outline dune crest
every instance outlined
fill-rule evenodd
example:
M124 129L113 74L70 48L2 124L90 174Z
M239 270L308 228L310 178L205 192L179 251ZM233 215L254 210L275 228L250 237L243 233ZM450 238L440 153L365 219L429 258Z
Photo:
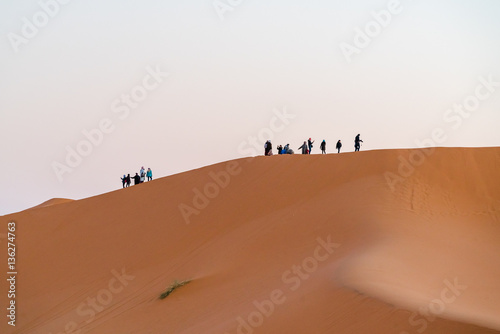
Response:
M61 204L74 201L75 200L70 199L60 198L53 198L51 199L46 201L42 203L31 208L30 209L45 207Z

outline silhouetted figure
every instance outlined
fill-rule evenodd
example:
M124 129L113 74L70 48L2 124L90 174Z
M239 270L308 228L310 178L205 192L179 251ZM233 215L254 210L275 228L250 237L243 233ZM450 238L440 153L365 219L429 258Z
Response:
M294 151L293 150L289 148L289 144L286 144L283 150L283 154L294 154Z
M272 145L271 140L268 140L266 144L267 144L266 149L267 152L266 155L269 156L273 155L272 150Z
M322 152L322 154L326 154L326 142L324 139L320 145L320 148Z
M308 154L308 144L305 140L303 144L303 145L298 148L298 150L302 150L302 154Z
M308 154L311 154L312 149L314 141L313 140L312 142L310 137L308 140Z
M121 178L122 182L122 188L125 188L126 182L127 178L126 180L126 176L124 173L123 178Z
M151 181L153 179L152 176L152 171L149 167L146 173L147 179L149 181Z
M358 134L355 138L355 151L359 151L360 149L361 143L363 142L360 138L360 134Z
M131 178L129 173L126 178L126 181L127 185L125 186L129 187L131 183Z
M336 143L336 147L338 151L339 154L342 146L341 140L338 140L337 145Z
M279 155L283 154L283 149L282 145L279 145L277 148L278 153Z
M136 185L140 184L141 180L141 178L138 174L137 172L134 177L134 185Z

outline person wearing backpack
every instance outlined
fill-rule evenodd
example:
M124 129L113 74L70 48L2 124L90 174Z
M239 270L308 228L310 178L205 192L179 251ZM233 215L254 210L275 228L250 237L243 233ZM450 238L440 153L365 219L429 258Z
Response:
M125 173L121 179L122 183L122 188L125 188L126 182L127 179Z

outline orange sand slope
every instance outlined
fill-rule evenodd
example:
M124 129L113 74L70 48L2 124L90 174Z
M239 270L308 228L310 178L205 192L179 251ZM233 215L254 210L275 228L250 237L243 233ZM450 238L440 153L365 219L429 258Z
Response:
M49 206L56 205L73 201L74 200L62 198L53 198L38 205L32 208L38 208L45 207Z
M256 157L218 164L87 199L28 210L1 218L5 228L10 220L17 223L17 327L7 326L5 316L0 328L1 333L227 333L312 333L500 333L500 148L439 148L431 150L388 150L326 155ZM192 280L162 300L158 296L175 280ZM2 300L6 299L7 281L1 280ZM0 261L7 263L4 247Z

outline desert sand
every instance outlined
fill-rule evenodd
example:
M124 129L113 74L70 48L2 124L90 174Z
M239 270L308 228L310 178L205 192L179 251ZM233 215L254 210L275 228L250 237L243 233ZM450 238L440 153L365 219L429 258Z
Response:
M6 265L6 226L9 221L16 221L17 268L16 327L8 326L4 314L0 333L216 333L221 334L246 333L337 333L500 333L500 148L437 148L424 150L384 150L324 155L255 157L221 163L90 198L74 201L55 199L34 208L2 217L0 262ZM158 297L175 280L191 280L164 299ZM0 285L2 300L6 300L7 282L3 279Z

